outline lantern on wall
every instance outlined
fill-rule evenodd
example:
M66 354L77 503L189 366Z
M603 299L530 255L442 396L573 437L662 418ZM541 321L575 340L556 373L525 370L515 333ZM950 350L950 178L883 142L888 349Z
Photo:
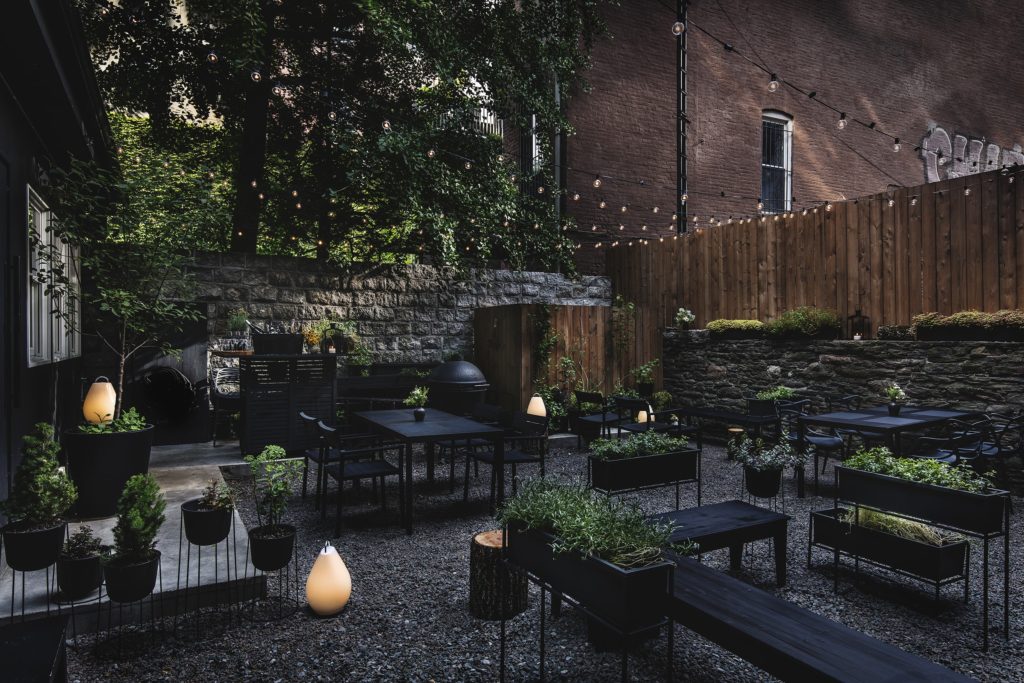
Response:
M92 424L102 424L112 421L116 405L116 393L108 377L100 376L90 386L85 397L82 410L85 420Z
M543 400L539 395L535 394L530 400L527 409L527 414L545 418L547 415L546 407Z
M350 573L335 548L327 541L314 563L306 582L306 595L309 606L318 616L329 616L341 613L350 598L352 586Z

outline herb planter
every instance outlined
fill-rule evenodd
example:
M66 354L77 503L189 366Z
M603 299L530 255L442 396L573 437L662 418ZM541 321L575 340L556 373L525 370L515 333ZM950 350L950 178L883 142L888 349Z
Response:
M881 530L855 524L838 519L839 514L847 511L838 508L811 513L814 543L844 552L857 557L934 582L942 582L964 575L968 550L968 542L964 540L939 546L898 536Z
M112 517L116 512L117 502L128 480L135 474L147 474L154 431L153 425L149 425L141 431L91 434L75 430L65 432L62 441L67 457L67 474L77 487L78 497L73 510L75 517L82 519Z
M251 554L251 561L254 567L265 572L276 571L286 566L292 560L296 531L295 527L288 525L277 525L275 526L264 526L253 528L249 533L249 542Z
M592 455L589 458L592 488L611 493L696 479L698 468L698 452L695 448L667 453L638 457L602 460Z
M53 527L39 529L33 528L21 522L6 525L2 530L3 540L3 548L8 566L17 571L34 571L49 567L57 561L65 536L66 523L62 521Z
M56 577L61 597L65 600L78 600L90 594L100 587L103 581L103 569L100 555L96 555L80 558L66 557L62 555L58 557L56 568Z
M572 597L593 614L626 634L630 634L654 628L664 621L664 606L668 593L673 565L666 561L635 569L623 569L597 557L584 557L574 552L554 554L551 545L555 538L552 534L538 530L531 530L517 524L510 524L506 530L508 558L552 587L555 591Z
M782 468L777 469L757 470L748 466L744 466L744 474L745 488L750 495L761 498L772 498L778 495L781 486Z
M835 466L839 499L883 510L982 535L1004 532L1005 509L1009 502L1007 492L995 489L982 493L976 493L916 482L841 466Z
M181 510L185 535L190 543L200 546L214 545L224 540L230 531L233 509L217 509L201 508L199 505L201 498L187 501L181 505Z
M142 562L130 563L123 563L113 559L104 564L103 571L108 596L112 601L120 603L129 603L141 600L152 593L155 586L159 568L161 553L154 550L151 558Z

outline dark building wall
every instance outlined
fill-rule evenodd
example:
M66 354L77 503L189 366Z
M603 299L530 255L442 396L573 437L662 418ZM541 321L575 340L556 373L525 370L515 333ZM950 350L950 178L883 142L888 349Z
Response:
M913 185L989 169L1004 163L1023 162L1024 120L1019 114L1024 92L1024 61L1016 47L1018 29L1009 5L992 0L967 3L950 0L834 0L692 0L689 18L791 81L848 113L901 137L902 151L894 154L891 141L852 123L842 132L836 126L837 115L784 87L774 94L767 90L768 77L691 26L689 33L689 211L706 227L709 215L721 219L756 213L756 197L760 195L761 115L768 108L793 115L793 192L797 208L811 202L856 197L885 190L890 184ZM652 222L649 210L625 213L625 235L641 236L644 222L668 231L665 209L675 203L675 40L670 31L674 13L656 0L631 0L606 10L612 37L597 44L588 77L593 89L571 99L569 113L578 133L569 139L569 165L631 180L645 179L647 187L606 182L602 190L611 208L626 203L647 207L660 204L662 220ZM596 209L596 198L586 175L572 174L568 188L588 195L571 210L586 231L594 223L616 232L620 216ZM585 270L600 269L602 260L587 234L579 259ZM946 164L934 153L941 148ZM913 151L919 145L933 151Z

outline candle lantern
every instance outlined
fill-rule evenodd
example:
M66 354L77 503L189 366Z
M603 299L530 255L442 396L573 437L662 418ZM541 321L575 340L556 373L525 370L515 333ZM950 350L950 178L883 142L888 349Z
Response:
M547 413L546 407L543 400L540 396L535 394L530 400L527 409L527 414L542 417L546 417Z
M102 424L112 421L116 405L116 393L111 383L107 377L99 376L91 385L85 397L82 410L83 416L88 423L95 424Z

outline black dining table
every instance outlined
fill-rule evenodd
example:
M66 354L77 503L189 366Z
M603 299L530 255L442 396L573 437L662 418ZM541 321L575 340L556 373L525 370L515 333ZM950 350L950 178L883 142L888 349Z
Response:
M366 422L374 431L388 435L404 444L405 484L405 518L403 522L408 534L412 533L413 491L412 446L417 443L423 443L429 450L435 442L457 440L484 439L494 442L497 500L501 504L504 496L504 469L503 464L505 431L501 428L489 425L433 408L426 408L426 415L423 421L416 422L411 408L355 412L355 417Z

